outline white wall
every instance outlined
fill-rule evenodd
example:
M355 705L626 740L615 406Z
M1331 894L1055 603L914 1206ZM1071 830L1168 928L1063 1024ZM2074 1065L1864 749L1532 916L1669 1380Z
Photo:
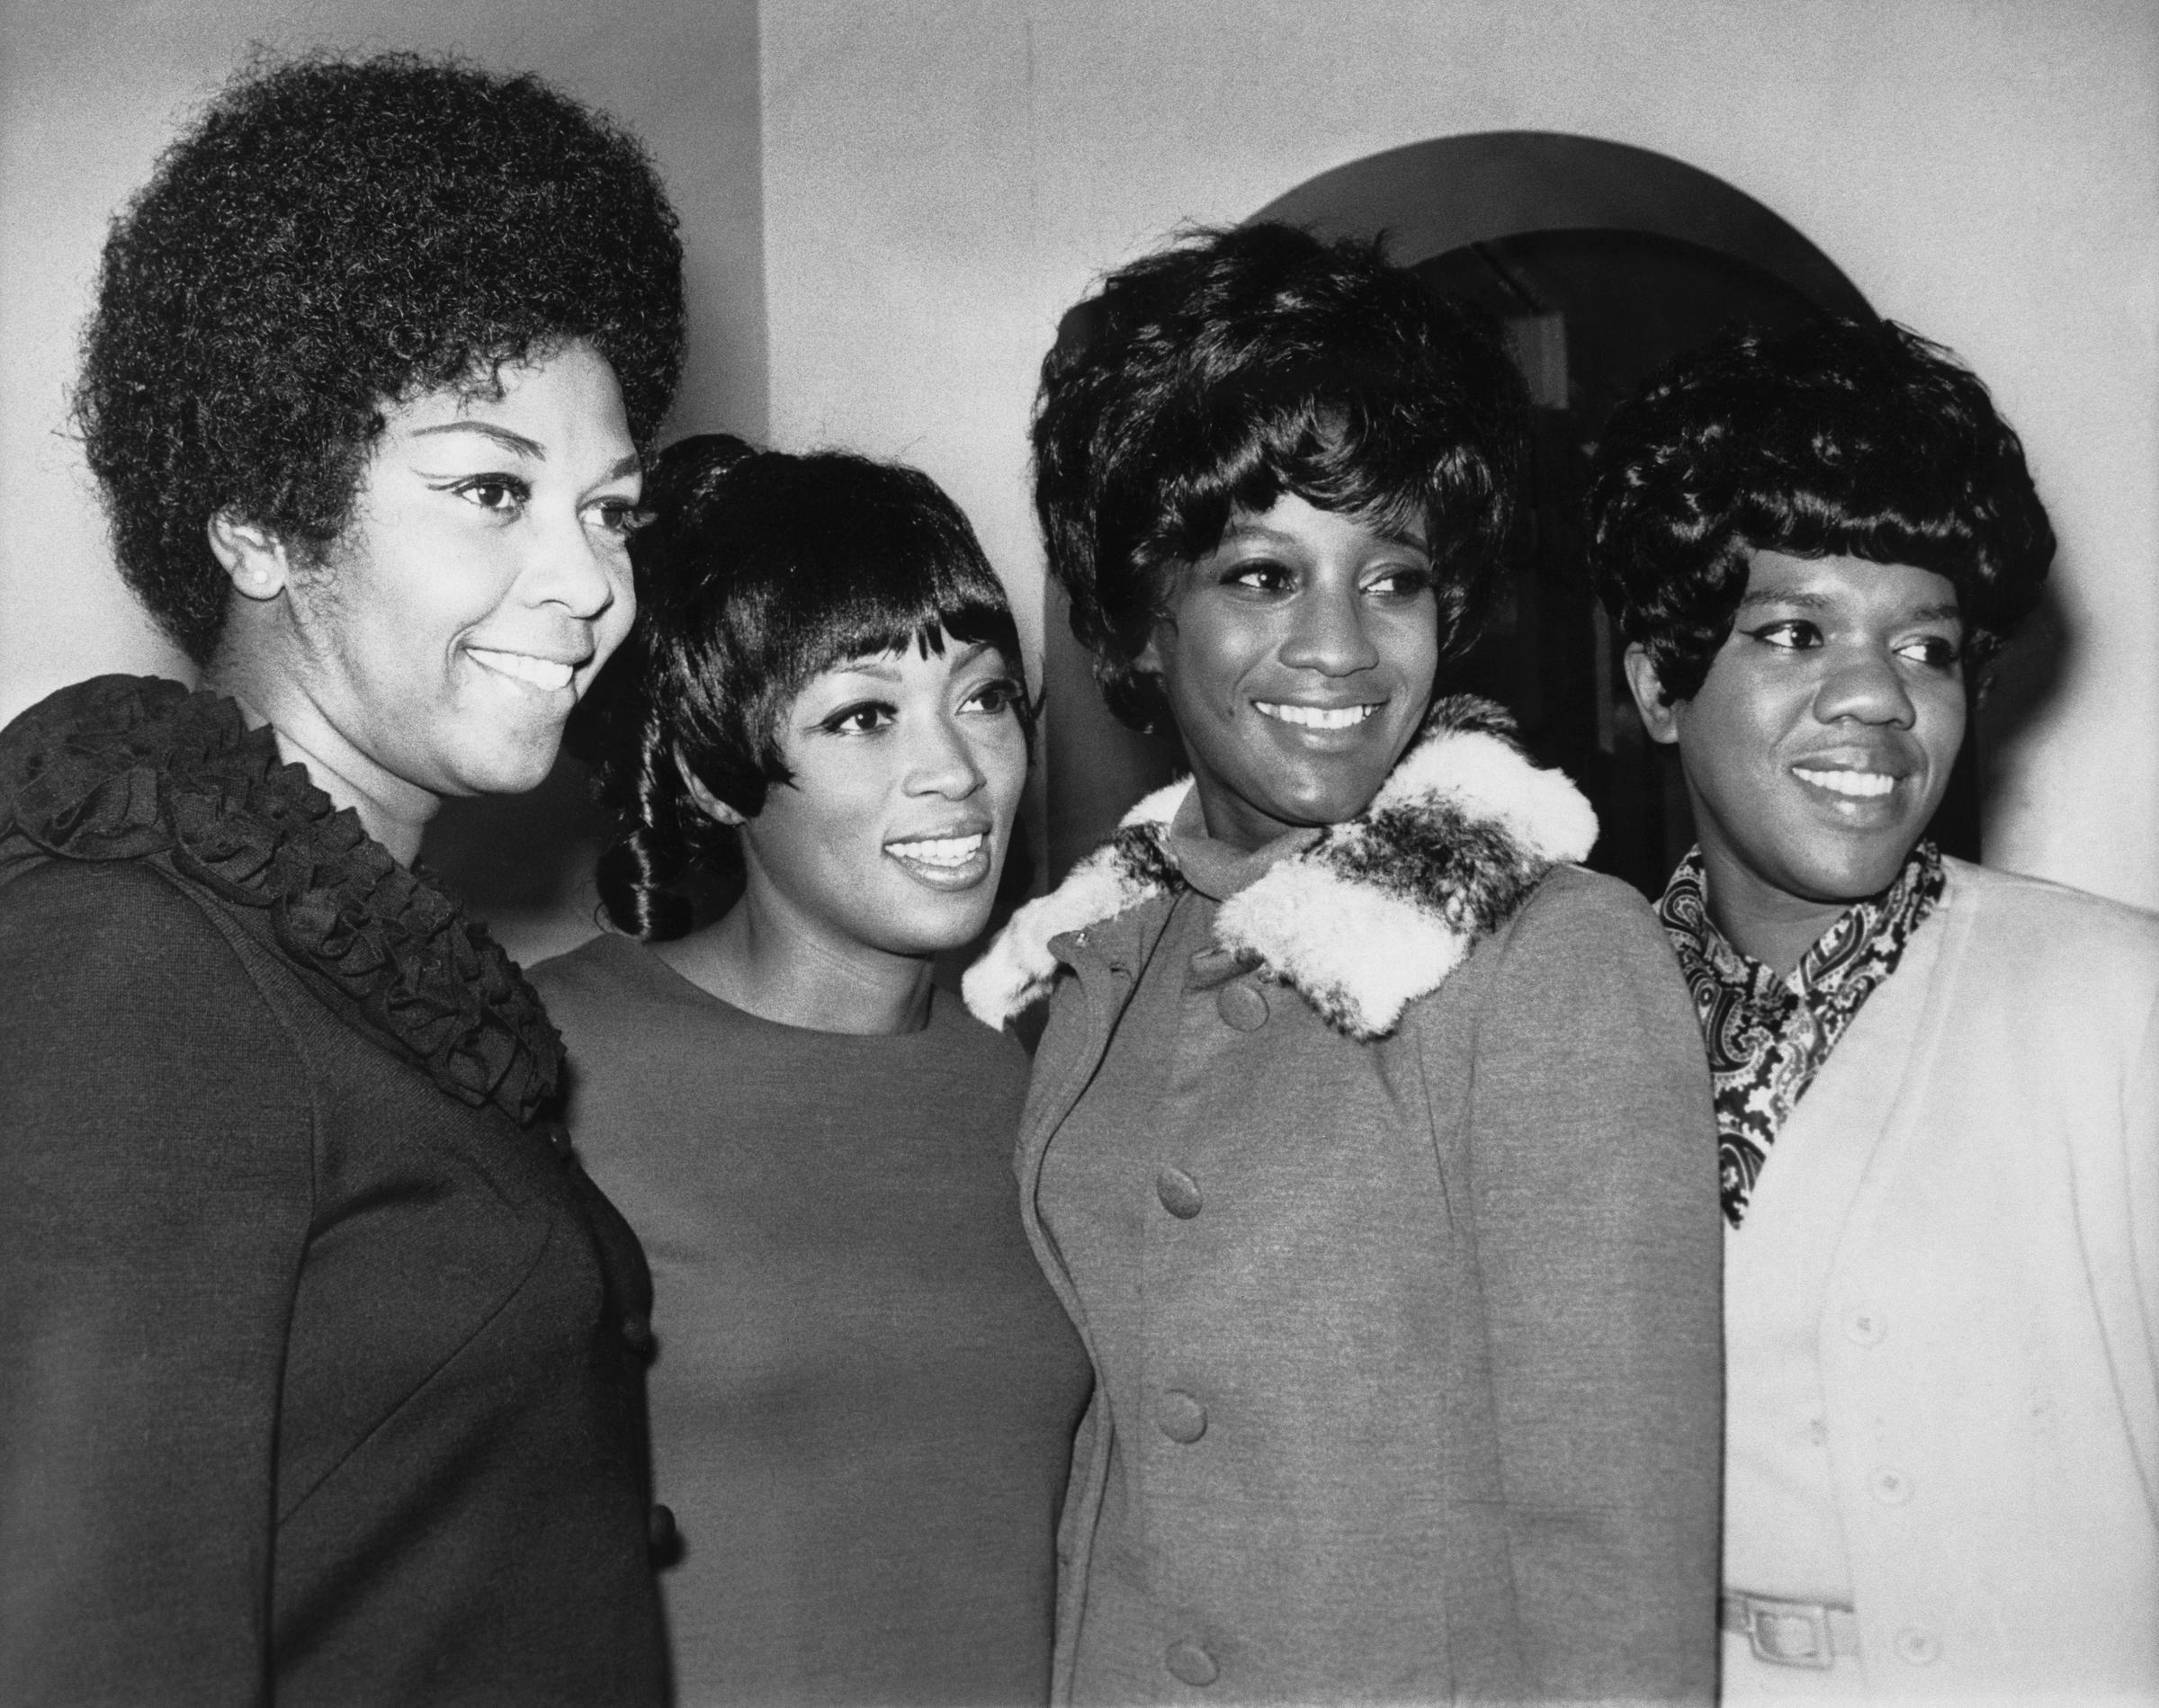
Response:
M766 419L756 0L557 0L544 6L504 0L0 0L0 722L56 686L104 670L185 674L184 660L152 630L113 573L92 483L67 428L65 394L107 219L139 184L186 113L224 81L252 45L459 50L490 67L535 70L618 117L652 147L684 222L693 335L690 367L674 425L762 434Z
M1505 128L1570 131L1658 149L1716 174L1774 209L1823 247L1879 309L1961 351L2024 435L2064 543L2056 570L2071 647L2066 676L2037 720L1993 757L1986 836L1989 860L2159 908L2159 10L2146 0L764 0L761 11L772 429L783 445L841 441L922 463L969 508L1038 638L1041 562L1026 498L1024 434L1035 369L1060 315L1096 273L1149 247L1181 219L1239 220L1321 169L1425 138Z

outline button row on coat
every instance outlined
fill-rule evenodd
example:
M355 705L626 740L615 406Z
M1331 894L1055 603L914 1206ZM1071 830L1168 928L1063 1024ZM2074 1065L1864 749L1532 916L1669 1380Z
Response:
M1244 1033L1255 1032L1267 1024L1269 1015L1267 998L1255 982L1250 979L1241 979L1223 988L1217 997L1217 1007L1222 1019L1233 1029Z
M1164 1391L1157 1402L1157 1426L1171 1440L1187 1444L1196 1442L1205 1434L1207 1425L1207 1414L1204 1404L1194 1396L1181 1390L1171 1389Z
M1181 1220L1190 1220L1199 1215L1204 1202L1198 1184L1190 1174L1176 1167L1165 1167L1158 1174L1156 1183L1158 1199L1168 1212Z
M1170 1644L1165 1658L1168 1670L1181 1682L1196 1687L1213 1684L1219 1675L1219 1668L1213 1656L1196 1641L1187 1639Z

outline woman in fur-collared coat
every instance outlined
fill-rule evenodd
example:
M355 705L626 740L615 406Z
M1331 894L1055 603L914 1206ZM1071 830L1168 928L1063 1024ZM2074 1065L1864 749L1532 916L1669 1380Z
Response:
M1367 248L1268 226L1198 236L1111 276L1046 362L1035 440L1050 556L1114 709L1134 723L1174 726L1194 776L1140 803L1113 841L1017 917L967 981L976 1013L1001 1024L1045 997L1050 1007L1017 1152L1024 1213L1039 1256L1089 1346L1098 1380L1065 1506L1055 1691L1062 1702L1706 1699L1714 1685L1718 1425L1718 1236L1714 1124L1686 994L1646 906L1621 885L1580 870L1596 824L1572 785L1521 756L1497 707L1434 695L1441 655L1471 634L1509 514L1518 442L1513 379L1489 335Z

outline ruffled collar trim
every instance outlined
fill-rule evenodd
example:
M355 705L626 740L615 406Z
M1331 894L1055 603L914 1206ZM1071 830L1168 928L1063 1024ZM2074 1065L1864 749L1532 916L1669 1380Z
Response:
M0 734L0 868L39 855L82 861L151 860L222 900L253 932L272 941L338 1017L424 1071L446 1092L472 1106L492 1104L524 1125L553 1095L561 1063L561 1041L522 971L479 923L366 835L354 812L336 808L300 765L281 763L271 729L246 729L236 702L157 678L103 676L62 690L28 711Z

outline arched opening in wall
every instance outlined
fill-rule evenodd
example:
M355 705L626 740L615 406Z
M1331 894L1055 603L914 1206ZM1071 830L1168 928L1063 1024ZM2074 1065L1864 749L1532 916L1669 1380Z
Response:
M1669 360L1738 320L1780 329L1823 312L1869 317L1867 301L1823 253L1774 213L1714 175L1653 152L1590 139L1541 132L1499 132L1430 140L1356 161L1303 183L1252 217L1290 220L1330 236L1389 234L1391 253L1438 291L1476 300L1501 320L1535 403L1534 524L1490 633L1446 684L1496 698L1513 711L1536 757L1565 769L1590 797L1604 830L1590 863L1655 894L1693 836L1684 791L1671 752L1648 742L1618 669L1619 646L1586 580L1580 520L1587 461L1611 407ZM1104 836L1132 800L1182 767L1174 742L1139 737L1117 725L1101 704L1053 587L1045 628L1050 874L1053 880ZM1976 857L1977 775L1968 743L1935 831L1950 851Z

